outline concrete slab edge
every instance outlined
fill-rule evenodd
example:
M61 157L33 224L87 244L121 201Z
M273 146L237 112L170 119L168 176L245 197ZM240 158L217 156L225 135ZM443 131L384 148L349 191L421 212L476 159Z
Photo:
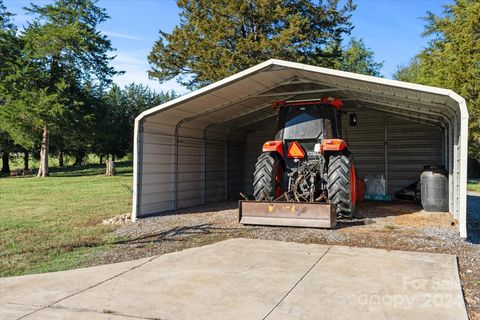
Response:
M47 308L51 307L56 304L62 301L79 294L89 290L100 285L118 277L138 268L139 268L157 258L159 256L155 256L140 264L136 265L132 267L127 270L117 273L117 274L88 287L74 293L66 296L36 310L20 317L17 320L23 319L35 313Z

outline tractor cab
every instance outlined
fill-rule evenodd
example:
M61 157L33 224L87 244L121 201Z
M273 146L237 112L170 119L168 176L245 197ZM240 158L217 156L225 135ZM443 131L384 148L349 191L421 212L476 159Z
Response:
M306 101L277 101L273 103L273 108L278 111L276 140L295 140L320 142L325 139L332 139L341 138L341 119L339 110L342 105L341 99L325 98L320 100Z

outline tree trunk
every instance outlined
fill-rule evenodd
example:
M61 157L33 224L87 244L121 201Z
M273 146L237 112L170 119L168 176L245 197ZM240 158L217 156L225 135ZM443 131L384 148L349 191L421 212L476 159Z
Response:
M29 153L30 152L26 151L24 153L24 170L29 170Z
M82 151L77 151L77 153L75 155L75 161L74 166L81 166L85 157L85 153Z
M112 154L112 161L115 161L115 156L116 155Z
M49 134L47 125L45 125L43 129L42 136L41 144L40 157L40 163L38 172L37 177L47 177L49 174L48 162L49 146Z
M99 157L99 164L102 164L103 162L103 157L101 154Z
M115 166L115 162L112 160L108 160L106 163L106 176L114 176L116 173Z
M59 167L64 167L64 154L63 150L60 150L59 153Z
M2 168L1 172L6 174L10 174L9 159L9 152L3 152L2 157Z

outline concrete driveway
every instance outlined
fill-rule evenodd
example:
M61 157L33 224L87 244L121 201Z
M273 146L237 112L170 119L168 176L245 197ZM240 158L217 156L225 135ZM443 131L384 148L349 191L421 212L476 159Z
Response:
M373 249L242 239L233 239L207 246L140 260L70 271L0 279L0 319L243 319L428 319L443 320L468 319L458 276L456 257L451 255L418 253Z

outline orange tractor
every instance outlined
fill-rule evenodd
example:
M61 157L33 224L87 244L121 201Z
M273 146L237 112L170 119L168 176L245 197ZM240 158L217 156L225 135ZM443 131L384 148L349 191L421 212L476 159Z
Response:
M337 217L352 217L356 207L356 178L355 169L347 143L341 139L341 108L344 104L340 99L324 98L319 100L297 101L274 101L273 108L278 111L276 140L264 143L263 150L256 163L253 186L255 201L240 201L240 222L244 224L278 225L314 227L335 227ZM356 124L356 116L352 114L349 122Z

